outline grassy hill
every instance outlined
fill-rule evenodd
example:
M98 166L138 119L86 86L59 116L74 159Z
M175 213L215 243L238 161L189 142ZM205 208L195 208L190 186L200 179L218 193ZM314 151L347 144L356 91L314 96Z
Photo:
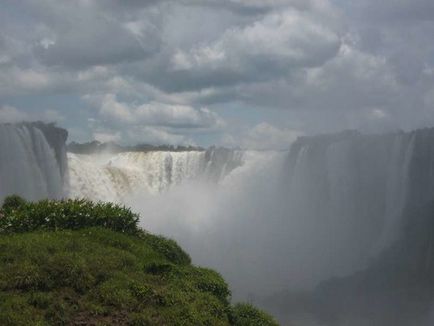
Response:
M150 234L137 227L138 216L125 207L101 203L96 204L84 200L25 202L16 196L6 199L0 214L0 325L265 325L277 325L271 317L249 305L243 304L231 305L228 286L219 274L209 269L193 266L188 255L174 241Z

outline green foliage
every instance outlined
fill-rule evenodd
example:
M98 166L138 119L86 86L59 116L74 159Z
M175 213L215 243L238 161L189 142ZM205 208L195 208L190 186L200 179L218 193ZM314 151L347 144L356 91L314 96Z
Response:
M165 237L161 236L152 235L148 233L142 233L142 236L146 243L151 246L154 250L158 252L162 255L168 260L175 264L191 264L191 259L189 255L183 251L181 247L174 241L170 239L166 239Z
M26 201L21 197L17 195L12 195L5 198L2 207L2 209L6 211L9 211L18 209L25 204L26 204Z
M8 205L0 210L0 325L58 325L81 324L108 325L275 325L270 317L252 307L248 309L238 305L233 308L229 305L230 293L228 286L219 274L211 270L192 266L190 258L174 241L147 233L137 227L138 216L128 209L112 204L94 203L85 200L43 201L32 203L22 201L9 199Z
M147 243L145 234L140 237L127 235L100 228L88 228L80 230L49 232L44 231L0 236L0 325L8 325L8 319L13 324L32 324L33 316L40 316L41 320L49 324L72 324L78 320L93 320L108 324L134 324L169 325L228 325L227 304L211 294L198 288L196 284L203 284L204 280L195 276L201 273L197 268L191 265L173 263ZM17 313L13 307L17 307L26 313L22 315ZM163 238L159 238L159 243L164 242ZM207 308L210 303L212 309Z
M9 326L45 325L43 318L37 309L36 309L28 303L25 297L23 296L12 294L7 294L7 296L0 292L0 325Z
M232 312L231 321L233 325L242 326L249 326L253 325L258 326L278 326L277 322L271 317L263 312L252 306L248 304L238 304L233 307Z
M164 261L153 261L146 263L144 266L144 271L147 273L156 275L160 275L167 274L175 270L174 265L170 263L168 263Z
M111 203L95 203L91 201L83 199L71 199L60 201L44 200L37 202L26 202L15 196L6 197L2 210L0 212L0 233L10 233L27 232L37 230L58 230L69 229L73 230L89 227L104 227L116 231L131 234L135 234L139 232L137 225L139 216L127 208Z
M90 320L108 325L231 325L229 320L231 309L229 303L230 292L227 285L218 273L188 264L175 264L155 249L145 240L148 234L143 234L139 237L127 235L100 228L89 228L80 230L51 232L41 231L30 233L4 235L0 236L0 325L28 325L38 321L40 325L51 324L71 324ZM159 238L159 243L164 242L163 238Z
M231 293L230 292L228 286L221 276L216 272L212 270L205 268L198 268L193 271L193 277L195 286L201 291L210 293L216 297L224 303L228 303L228 299Z

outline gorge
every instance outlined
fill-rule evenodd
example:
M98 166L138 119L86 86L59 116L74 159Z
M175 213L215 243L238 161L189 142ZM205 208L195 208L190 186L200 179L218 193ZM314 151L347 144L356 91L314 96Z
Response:
M425 230L432 228L431 213L408 213L418 207L426 207L434 198L434 128L377 135L365 135L355 131L346 131L338 134L299 138L287 152L236 150L217 148L170 151L159 150L82 153L67 153L66 144L67 132L52 125L33 124L0 124L0 200L10 194L16 193L30 200L46 198L78 197L122 203L141 213L141 227L174 238L191 253L194 263L215 268L225 276L233 290L235 299L259 301L283 290L314 293L315 298L327 298L328 293L359 293L349 285L345 286L346 291L334 289L351 283L354 275L375 266L384 257L393 257L393 264L414 255L391 255L398 245L410 248L409 240ZM332 325L359 325L350 318L339 320L340 305L336 304L328 311L333 311ZM427 234L420 246L408 251L430 251L432 238ZM318 301L313 300L311 313L324 317L324 309L315 308ZM389 320L379 317L369 325L388 325ZM434 299L427 289L425 306ZM331 278L344 280L323 284ZM384 269L389 276L394 270Z

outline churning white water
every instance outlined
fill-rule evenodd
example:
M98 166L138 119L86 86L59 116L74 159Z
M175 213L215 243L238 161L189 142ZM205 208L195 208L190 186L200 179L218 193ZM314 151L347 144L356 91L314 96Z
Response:
M243 153L240 151L210 150L206 152L202 151L168 152L164 151L142 152L127 152L114 155L107 154L84 155L69 153L68 157L69 161L70 189L69 193L71 197L84 197L97 200L124 202L133 196L151 194L156 195L188 181L214 182L218 183L235 168L242 164Z

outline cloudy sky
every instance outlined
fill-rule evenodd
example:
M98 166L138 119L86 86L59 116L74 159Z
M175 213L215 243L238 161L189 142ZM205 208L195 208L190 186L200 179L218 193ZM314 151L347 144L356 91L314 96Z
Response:
M70 131L70 140L83 141L95 139L103 141L113 140L123 143L158 143L237 146L253 148L287 148L297 135L330 132L353 128L369 132L434 126L434 0L117 0L2 0L0 6L0 122L38 119L56 122Z

